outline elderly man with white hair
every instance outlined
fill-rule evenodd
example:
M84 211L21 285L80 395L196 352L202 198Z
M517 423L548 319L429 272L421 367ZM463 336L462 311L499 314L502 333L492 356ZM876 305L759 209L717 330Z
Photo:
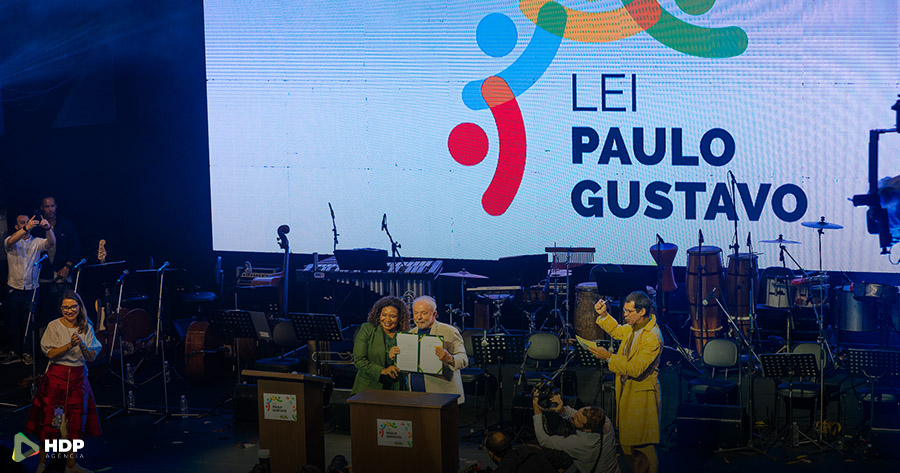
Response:
M460 370L468 365L468 358L465 352L464 342L458 329L453 326L437 321L437 305L435 299L429 296L420 296L413 301L413 319L415 326L409 333L442 336L443 344L439 347L435 347L435 353L443 363L443 368L439 374L410 373L410 390L422 392L455 394L459 395L458 401L459 405L465 401ZM391 349L392 356L400 350L397 346Z

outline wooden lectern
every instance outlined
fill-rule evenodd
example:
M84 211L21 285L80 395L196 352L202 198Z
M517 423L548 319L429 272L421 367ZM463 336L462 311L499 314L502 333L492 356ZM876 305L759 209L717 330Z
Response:
M251 370L243 370L242 375L257 378L258 384L260 448L270 450L271 473L296 473L299 467L308 464L316 465L324 470L326 464L324 448L324 419L323 398L324 386L331 383L331 379L307 374L285 373Z
M368 390L347 399L350 406L352 463L354 473L382 472L387 469L398 472L415 472L457 473L459 460L457 395L383 390Z

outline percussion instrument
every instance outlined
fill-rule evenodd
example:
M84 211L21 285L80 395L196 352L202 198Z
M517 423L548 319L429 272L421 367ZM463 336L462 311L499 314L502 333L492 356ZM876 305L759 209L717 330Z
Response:
M778 238L770 240L761 240L761 243L773 243L781 245L782 244L801 244L800 242L796 241L788 240L783 238L783 235L779 235Z
M802 222L801 225L805 227L819 229L840 229L845 228L838 224L830 223L825 221L823 216L820 221Z
M117 322L121 313L121 322L119 327L122 343L122 352L125 356L151 349L154 345L155 331L155 320L143 309L130 309L122 308L120 313L113 313L106 318L105 323L107 330L103 331L98 331L96 335L103 345L100 354L108 355L120 350L118 337L115 333Z
M727 305L737 325L745 336L749 336L751 323L750 317L752 300L751 286L756 287L758 272L758 259L756 254L748 253L729 254L726 276L726 285Z
M487 279L488 277L486 276L470 273L464 269L460 271L456 272L449 272L439 273L439 276L453 277L467 279Z
M677 284L675 281L672 264L678 251L678 247L670 243L663 243L661 244L656 244L650 247L650 253L654 260L662 269L662 277L660 283L660 287L656 289L664 292L668 292L677 288Z
M820 275L816 274L808 277L792 279L791 283L792 297L794 307L803 307L808 308L821 306L823 302L827 302L830 292L830 287L827 283L827 275Z
M790 282L793 278L777 275L767 277L764 282L765 294L764 306L772 308L790 308L792 304Z
M838 291L836 304L837 310L838 326L840 330L850 332L869 332L877 329L877 310L871 302L854 298L854 286L842 286Z
M576 287L575 322L575 328L577 335L588 340L599 340L608 338L605 331L596 324L597 315L594 307L599 299L597 284L594 282L579 283Z
M690 307L692 326L691 330L694 338L697 352L702 354L702 349L709 340L718 336L723 328L721 311L717 304L713 303L703 306L701 301L714 289L722 290L725 285L720 248L712 246L692 247L687 251L688 261L686 279L686 289Z

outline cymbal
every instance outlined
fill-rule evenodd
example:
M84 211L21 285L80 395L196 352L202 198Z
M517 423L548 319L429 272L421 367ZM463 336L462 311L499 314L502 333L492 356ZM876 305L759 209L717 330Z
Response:
M823 220L820 221L804 222L801 223L802 226L810 228L823 229L840 229L844 228L843 226L838 224L826 222Z
M455 277L459 278L472 279L488 279L488 277L486 276L470 273L464 269L460 271L456 272L452 272L440 273L439 276Z
M788 240L784 239L782 235L778 235L780 236L776 239L770 240L761 240L761 243L766 243L787 244L801 244L800 242L796 241Z

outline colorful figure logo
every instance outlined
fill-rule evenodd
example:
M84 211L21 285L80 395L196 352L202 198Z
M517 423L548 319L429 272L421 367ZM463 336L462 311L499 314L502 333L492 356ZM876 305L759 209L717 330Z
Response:
M563 38L573 41L587 43L613 42L645 31L662 44L682 53L702 58L726 58L740 55L747 49L748 35L739 27L710 28L693 25L676 18L660 6L657 0L622 0L624 7L604 12L586 12L565 7L551 0L519 0L520 11L537 26L524 52L507 69L487 78L470 82L462 89L462 100L468 108L475 111L490 108L498 130L499 154L496 171L482 199L482 206L489 215L498 216L506 212L514 199L523 178L527 152L523 118L516 99L540 79L555 57ZM476 43L487 56L503 57L513 50L517 41L516 25L507 15L496 13L484 16L476 28ZM481 127L473 123L461 123L453 129L448 138L448 149L454 160L466 166L478 164L486 158L489 146L487 135ZM711 9L716 0L675 0L678 7L688 15L702 15Z

